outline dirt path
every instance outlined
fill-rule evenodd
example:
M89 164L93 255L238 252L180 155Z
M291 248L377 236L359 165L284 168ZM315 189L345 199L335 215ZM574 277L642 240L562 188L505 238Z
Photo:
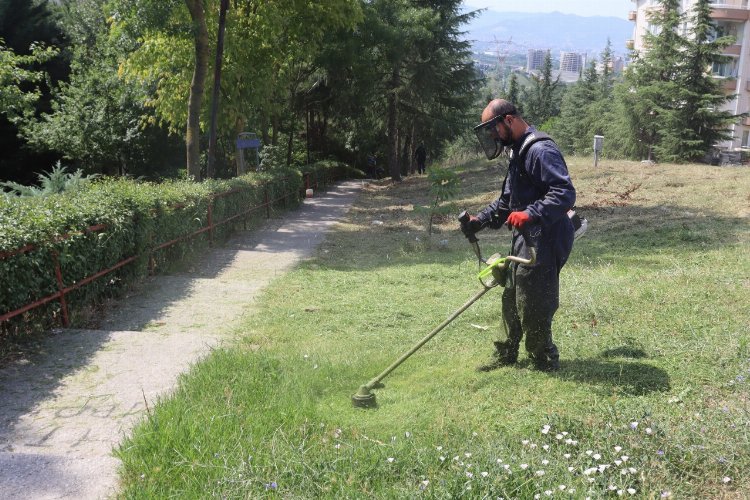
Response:
M223 247L212 250L196 267L194 272L152 278L141 291L121 302L120 307L102 320L102 330L60 330L51 335L39 354L0 369L0 498L27 499L90 499L111 496L116 490L118 460L111 455L112 449L156 400L174 388L179 375L226 338L228 328L244 314L252 314L253 299L272 279L285 272L312 252L323 239L325 233L348 209L363 185L362 181L346 181L325 193L305 201L301 209L271 221L262 230L240 233Z

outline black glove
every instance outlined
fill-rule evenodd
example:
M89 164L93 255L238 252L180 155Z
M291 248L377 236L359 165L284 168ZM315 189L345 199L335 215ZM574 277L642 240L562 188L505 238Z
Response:
M474 238L475 233L476 233L483 229L483 225L479 219L475 216L467 214L464 212L460 218L459 217L460 222L461 230L465 236L471 240Z

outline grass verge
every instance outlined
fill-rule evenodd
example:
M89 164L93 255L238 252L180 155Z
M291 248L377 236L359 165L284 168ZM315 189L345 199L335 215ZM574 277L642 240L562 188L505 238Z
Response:
M750 494L750 361L748 296L750 289L750 176L747 169L689 165L675 166L603 161L595 170L588 159L570 159L570 169L578 190L578 208L590 221L589 233L579 241L561 276L561 306L554 325L555 339L561 352L562 370L552 376L532 370L525 358L516 366L479 374L472 369L491 353L491 340L503 336L499 315L500 289L492 290L385 380L386 387L377 391L378 409L353 409L350 396L477 292L476 261L453 220L444 219L431 239L412 205L425 203L428 188L425 177L372 185L313 258L274 283L263 295L259 313L236 325L237 345L217 352L184 376L175 394L163 400L120 446L122 497L239 498L400 498L424 496L430 498L597 498L622 496L637 498L747 498ZM457 205L475 211L496 197L502 174L481 161L461 168L463 195ZM505 231L484 232L479 235L484 253L507 252L510 239Z

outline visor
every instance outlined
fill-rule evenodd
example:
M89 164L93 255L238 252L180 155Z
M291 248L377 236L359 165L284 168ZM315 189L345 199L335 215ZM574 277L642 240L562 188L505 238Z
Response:
M488 160L491 160L499 156L503 148L497 139L496 134L493 130L494 126L501 117L500 116L496 116L474 127L474 131L483 150Z

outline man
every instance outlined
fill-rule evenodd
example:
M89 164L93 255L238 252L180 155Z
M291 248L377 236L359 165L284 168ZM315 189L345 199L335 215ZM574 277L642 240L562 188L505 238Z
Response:
M559 304L559 274L571 251L574 239L574 227L566 212L574 206L576 194L561 152L550 138L526 123L512 103L501 99L495 99L489 103L482 113L482 123L474 128L489 160L495 158L506 148L511 148L509 167L499 198L461 226L467 237L486 227L498 229L506 224L513 229L512 254L527 259L531 257L529 246L536 247L536 262L530 265L511 263L508 280L502 298L502 310L508 338L502 342L495 342L496 349L490 362L477 369L487 371L517 362L520 342L525 334L525 347L536 368L545 371L559 370L559 352L552 339L552 321Z
M414 154L416 161L417 165L418 173L421 174L425 173L426 151L424 146L421 142L416 149Z

